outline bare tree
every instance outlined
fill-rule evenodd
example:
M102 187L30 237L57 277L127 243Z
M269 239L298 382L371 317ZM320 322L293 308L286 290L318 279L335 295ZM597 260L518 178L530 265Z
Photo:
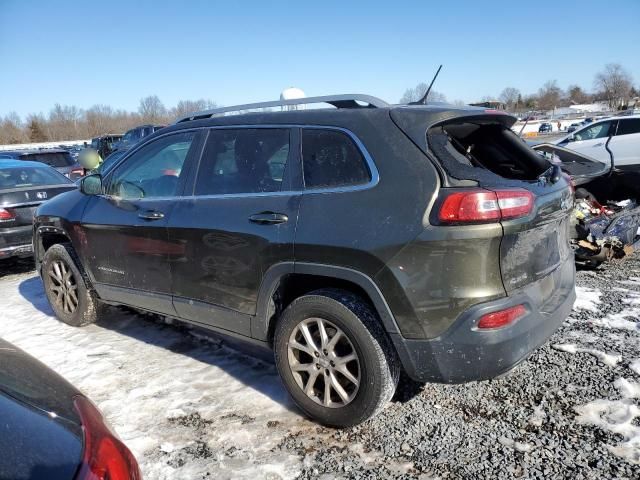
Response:
M580 86L576 85L570 85L567 90L567 95L568 99L571 104L579 104L588 103L591 99L590 95L585 92Z
M143 122L148 123L163 123L167 121L167 111L163 103L162 103L157 95L152 95L141 99L138 110L139 113Z
M616 109L620 108L625 105L629 98L633 80L630 74L619 64L616 63L606 64L603 71L596 74L594 81L594 85L597 90L603 93L610 107Z
M5 144L24 143L28 141L28 138L24 131L21 119L15 112L10 112L5 118L0 121L0 144Z
M412 102L418 101L423 97L426 92L428 88L428 84L423 82L418 84L415 88L410 88L405 91L400 100L399 104L406 104ZM446 102L446 96L443 94L434 90L431 90L427 98L427 102Z
M551 110L556 108L560 103L563 94L562 90L558 86L556 80L552 80L546 82L542 88L538 92L538 108L545 110Z
M512 110L516 108L518 101L521 97L521 93L517 88L511 87L505 87L499 96L499 100L504 103L507 107L507 109Z
M210 100L201 99L197 100L183 100L179 101L177 105L169 111L169 118L175 119L186 116L192 113L205 110L212 109L217 107L216 103Z

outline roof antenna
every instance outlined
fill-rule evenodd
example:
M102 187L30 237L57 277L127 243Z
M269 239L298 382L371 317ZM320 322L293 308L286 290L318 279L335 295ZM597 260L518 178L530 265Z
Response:
M409 105L425 105L427 102L427 98L436 79L442 68L442 64L441 64L435 74L430 84L422 98L417 101L413 102L410 102Z

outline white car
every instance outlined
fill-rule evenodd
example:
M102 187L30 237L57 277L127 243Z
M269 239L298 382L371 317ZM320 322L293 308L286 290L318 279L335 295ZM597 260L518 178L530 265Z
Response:
M613 153L615 169L635 173L640 172L640 115L624 116L611 117L590 123L562 138L554 143L559 146L578 152L608 165L612 162L607 147Z

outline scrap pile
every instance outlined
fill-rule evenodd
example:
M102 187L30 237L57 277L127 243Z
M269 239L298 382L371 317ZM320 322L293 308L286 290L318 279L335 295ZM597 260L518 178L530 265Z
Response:
M634 200L627 200L616 202L609 202L605 205L600 204L590 193L583 189L577 189L574 210L576 236L573 243L576 259L590 265L595 266L605 261L622 258L631 253L636 245L640 240L640 208Z

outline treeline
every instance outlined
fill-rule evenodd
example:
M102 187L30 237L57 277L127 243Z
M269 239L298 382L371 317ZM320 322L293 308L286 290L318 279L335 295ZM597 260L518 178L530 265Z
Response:
M180 117L196 111L215 108L216 104L210 100L182 100L173 108L167 109L156 95L141 98L137 112L128 112L124 110L116 110L106 105L97 105L85 110L72 106L63 106L57 103L46 116L42 114L30 114L24 120L14 112L0 118L0 144L40 143L40 142L87 139L106 133L122 133L131 128L145 123L158 124L168 124Z
M505 104L508 110L514 112L522 112L535 110L546 111L578 104L584 104L596 102L606 102L612 110L623 110L634 104L634 100L640 95L640 87L634 87L632 75L623 67L619 64L608 64L593 78L593 88L590 92L576 84L571 85L564 89L559 87L556 80L547 81L537 92L526 94L514 87L505 87L498 96L487 95L477 100L482 102L491 101L499 101ZM406 103L417 100L423 96L428 84L422 83L413 88L407 89L401 98L399 103ZM446 101L446 97L441 93L432 91L429 95L428 101ZM453 101L454 104L465 103L460 101Z

